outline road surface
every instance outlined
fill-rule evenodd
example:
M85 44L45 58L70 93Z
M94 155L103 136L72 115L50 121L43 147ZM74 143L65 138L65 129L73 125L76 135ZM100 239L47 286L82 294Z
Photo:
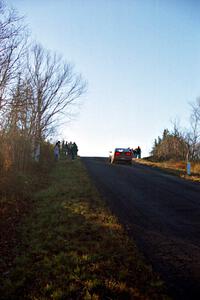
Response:
M92 158L86 157L82 159L92 179L103 197L104 197L112 211L124 225L131 237L135 240L138 247L147 260L166 282L170 295L174 299L200 299L200 184L187 181L140 164L134 163L131 167L123 164L112 165L104 158Z

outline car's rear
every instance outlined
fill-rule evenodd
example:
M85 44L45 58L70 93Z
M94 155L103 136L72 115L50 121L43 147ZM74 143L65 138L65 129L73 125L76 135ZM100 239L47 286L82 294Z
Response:
M127 148L116 148L114 151L114 152L112 156L111 163L119 162L123 162L131 164L132 162L132 153L131 149Z

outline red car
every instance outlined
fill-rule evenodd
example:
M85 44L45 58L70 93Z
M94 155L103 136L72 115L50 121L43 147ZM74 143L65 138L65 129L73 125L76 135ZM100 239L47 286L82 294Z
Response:
M110 163L125 162L129 164L132 164L132 160L133 154L131 149L129 148L114 148L116 149L112 152L110 152L109 159Z

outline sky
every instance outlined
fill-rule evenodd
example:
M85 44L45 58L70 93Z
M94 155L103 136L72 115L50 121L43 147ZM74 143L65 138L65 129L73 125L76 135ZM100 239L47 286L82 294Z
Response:
M128 147L135 148L139 145L142 150L142 157L148 156L155 138L162 135L164 128L172 129L172 124L175 119L179 120L180 126L186 129L189 125L190 107L189 103L194 101L200 94L200 1L196 0L59 0L7 0L8 4L16 8L20 15L25 15L25 22L29 27L32 38L40 43L46 48L62 55L65 60L73 64L76 72L81 74L88 83L87 93L82 97L79 111L73 119L62 126L54 139L76 142L81 156L108 156L108 153L116 147Z

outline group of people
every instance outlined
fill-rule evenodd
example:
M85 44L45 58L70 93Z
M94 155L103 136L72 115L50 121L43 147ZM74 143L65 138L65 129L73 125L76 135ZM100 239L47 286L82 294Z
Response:
M141 158L141 149L138 145L138 147L134 149L130 149L132 150L133 158Z
M61 145L60 141L56 142L55 146L54 147L54 156L56 161L60 158L60 154L62 154L63 157L67 157L72 159L73 160L77 157L78 153L78 147L76 143L74 141L73 143L71 142L68 143L66 140L66 142L63 140ZM141 149L138 145L138 147L134 149L129 148L132 152L133 158L141 158Z
M56 162L59 159L61 154L62 154L63 157L67 157L72 159L73 160L77 157L78 153L78 148L76 143L74 141L73 143L71 142L68 143L66 140L66 143L63 139L62 146L60 142L61 141L56 142L56 143L54 147L54 155Z

